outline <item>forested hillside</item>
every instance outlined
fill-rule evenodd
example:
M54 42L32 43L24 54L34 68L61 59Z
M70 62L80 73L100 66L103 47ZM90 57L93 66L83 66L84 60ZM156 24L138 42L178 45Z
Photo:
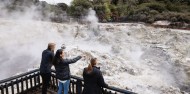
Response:
M12 0L12 3L8 5L8 7L11 11L15 9L16 8L18 8L22 11L22 7L19 6L24 5L28 7L32 3L27 3L25 2L33 1L33 4L39 6L39 10L41 10L43 15L46 16L52 13L55 15L51 16L52 20L58 22L63 22L67 20L67 19L68 18L64 19L66 16L78 19L80 19L86 16L88 12L88 9L91 8L95 10L98 18L99 18L99 22L141 22L152 23L156 21L165 20L172 22L188 23L189 25L190 21L190 0L73 0L73 1L70 6L67 5L63 3L60 3L55 5L51 5L44 1L35 0Z

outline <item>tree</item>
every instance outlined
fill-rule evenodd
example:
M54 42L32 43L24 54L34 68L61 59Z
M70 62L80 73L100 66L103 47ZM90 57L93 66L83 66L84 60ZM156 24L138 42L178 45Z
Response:
M61 10L66 11L68 9L68 5L64 3L58 3L57 5Z
M117 5L119 0L112 0L111 3L112 4Z
M104 3L105 11L104 10L105 14L105 18L108 20L110 20L111 11L109 7L108 3Z
M88 12L88 9L92 7L92 3L90 1L86 0L74 0L71 4L71 6L69 8L69 12L68 13L72 16L78 18L83 17L81 16L86 16Z
M140 4L150 2L150 0L138 0L139 5Z

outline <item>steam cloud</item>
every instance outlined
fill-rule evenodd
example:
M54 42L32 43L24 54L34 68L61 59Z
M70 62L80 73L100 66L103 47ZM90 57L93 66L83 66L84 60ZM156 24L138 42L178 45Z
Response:
M24 72L31 68L35 68L39 67L42 51L47 48L47 44L50 42L56 42L56 49L60 48L63 43L66 45L70 55L75 56L82 53L93 55L99 59L99 64L106 79L109 84L125 88L126 86L139 93L152 94L180 94L180 90L175 88L181 88L183 86L187 85L188 77L184 71L184 67L180 63L176 63L175 59L183 60L184 58L188 60L185 56L178 56L175 54L181 55L180 52L183 53L188 52L187 49L189 46L185 46L186 44L190 44L188 32L184 38L186 32L177 34L182 31L178 30L176 34L175 30L169 31L162 29L157 29L145 26L141 24L103 24L98 23L98 20L95 15L95 11L89 8L89 15L86 17L87 25L80 25L76 23L62 24L54 23L50 22L50 18L54 14L48 13L45 18L40 9L41 5L32 5L25 8L21 8L17 7L16 11L12 11L8 5L13 4L12 0L1 0L0 5L0 11L1 9L0 18L0 60L1 64L0 73L0 80L14 75L19 72ZM82 69L89 64L83 61L79 61L79 63L71 65L71 73L81 77ZM175 39L172 35L176 35L179 39ZM116 80L120 79L120 81Z
M30 6L26 6L30 0L27 1L27 3L23 2L22 2L21 6L16 6L14 10L11 9L14 0L1 0L0 5L0 11L1 9L0 18L1 22L0 29L0 44L1 42L0 49L1 47L0 54L1 59L0 57L1 66L0 71L2 72L0 78L1 79L14 75L19 72L24 72L31 68L35 68L39 66L41 58L41 52L45 49L47 48L47 44L50 42L55 42L57 45L57 47L61 47L60 46L63 42L61 37L59 33L57 32L57 28L56 28L52 26L54 25L49 22L42 22L40 20L44 19L44 17L41 11L40 10L41 6L33 4ZM50 20L50 16L45 18L46 20ZM31 0L32 4L33 0Z

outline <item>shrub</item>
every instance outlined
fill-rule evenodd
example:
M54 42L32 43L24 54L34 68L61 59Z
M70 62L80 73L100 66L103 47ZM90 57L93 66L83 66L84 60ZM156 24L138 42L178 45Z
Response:
M173 22L177 22L177 18L176 17L172 17L171 20Z
M68 12L71 16L78 18L82 16L83 16L87 15L88 11L89 8L93 6L92 5L89 1L85 0L75 0L71 3L71 7L70 5Z
M181 11L180 7L174 4L172 4L170 3L166 5L167 10L171 11L180 12Z
M57 6L64 11L66 11L68 9L68 5L64 3L58 3Z
M144 7L141 7L135 10L134 11L135 14L140 13L142 13L150 11L150 8L146 7L142 6Z
M151 15L155 15L160 13L156 10L150 10L149 14L150 13Z
M125 16L128 15L131 10L131 7L130 9L128 5L120 5L122 6L118 6L116 10L117 10L119 15L121 16Z
M165 5L161 3L153 2L151 3L145 3L140 5L146 7L147 7L151 9L152 11L152 9L155 10L159 11L160 13L166 10Z
M165 15L159 14L158 14L154 16L156 22L157 21L162 20L166 20L164 16Z
M154 17L150 17L149 19L148 17L147 23L153 23L155 21Z

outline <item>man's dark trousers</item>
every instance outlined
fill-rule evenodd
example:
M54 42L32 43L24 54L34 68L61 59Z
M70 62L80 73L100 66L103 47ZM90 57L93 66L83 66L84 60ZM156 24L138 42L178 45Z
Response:
M47 94L47 89L50 85L51 75L51 73L41 73L42 81L42 94Z

